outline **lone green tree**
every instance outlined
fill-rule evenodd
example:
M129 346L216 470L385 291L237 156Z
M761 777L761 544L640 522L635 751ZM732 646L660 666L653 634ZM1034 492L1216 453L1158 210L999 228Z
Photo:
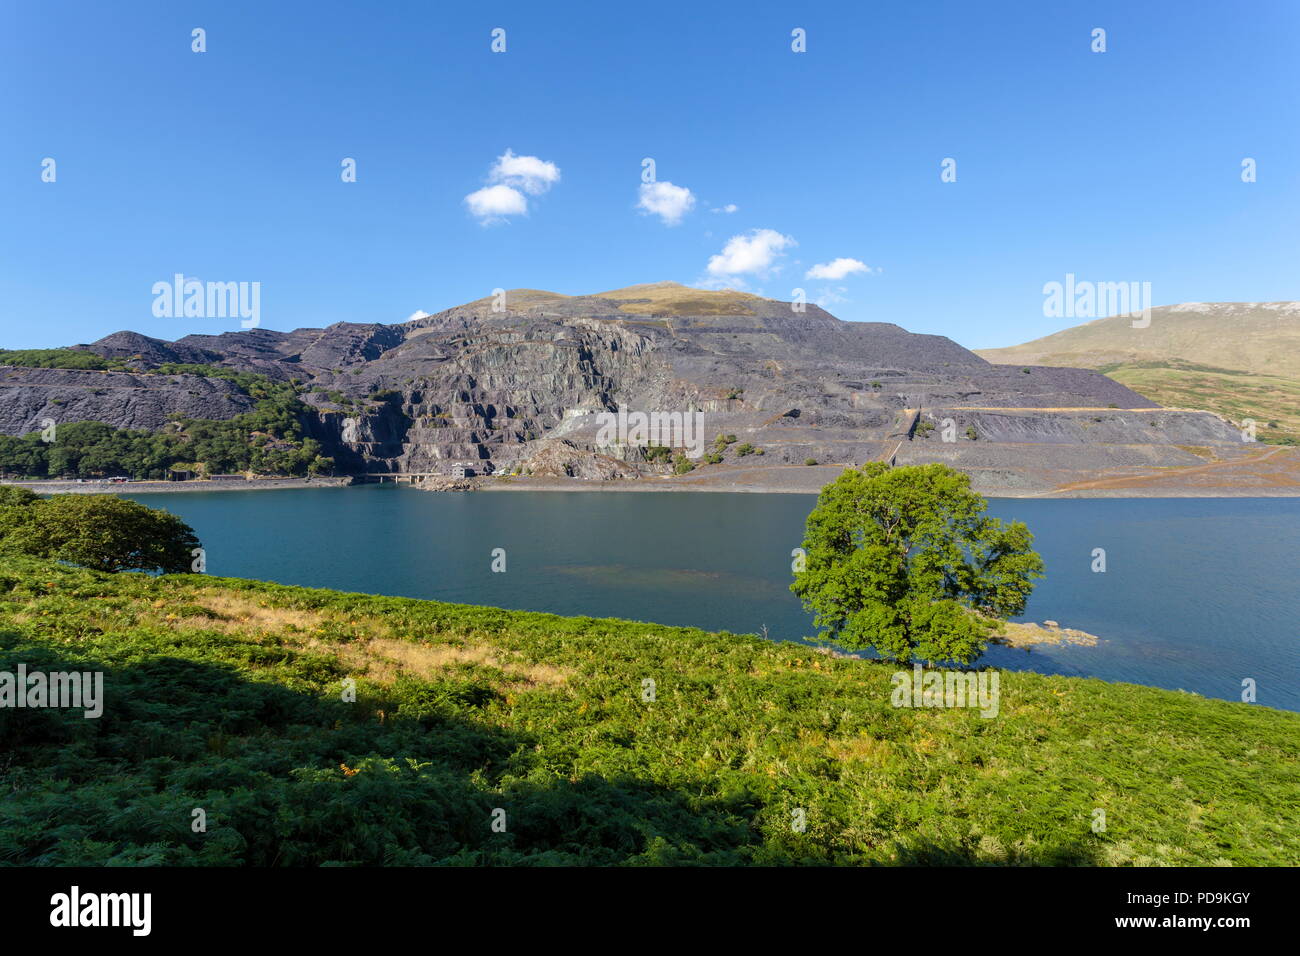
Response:
M1035 579L1042 576L1043 562L1031 548L1032 535L1022 522L1005 523L985 515L986 499L971 490L969 476L941 464L892 468L881 462L849 470L823 489L806 525L803 566L792 585L825 637L851 649L873 648L884 657L905 663L914 660L971 663L983 653L990 635L1001 629L1001 620L1023 612Z
M107 572L134 570L182 573L191 571L194 551L200 544L192 529L173 514L109 495L64 494L44 499L16 501L0 510L0 545L5 551L64 561Z

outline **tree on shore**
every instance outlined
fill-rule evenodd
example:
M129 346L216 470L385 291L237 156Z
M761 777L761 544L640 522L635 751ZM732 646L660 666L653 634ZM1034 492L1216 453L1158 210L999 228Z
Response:
M186 573L191 570L194 550L200 546L194 531L175 515L110 495L63 494L45 498L0 495L0 549L7 552L64 561L101 571L141 570L168 573Z
M914 660L968 664L978 658L1004 619L1022 613L1036 578L1042 577L1043 561L1031 548L1032 535L1022 522L1005 523L985 515L986 499L971 490L969 476L941 464L892 468L881 462L869 462L860 469L849 469L822 490L806 525L804 570L798 571L791 589L815 615L823 637L853 649L873 648L886 658L906 663Z

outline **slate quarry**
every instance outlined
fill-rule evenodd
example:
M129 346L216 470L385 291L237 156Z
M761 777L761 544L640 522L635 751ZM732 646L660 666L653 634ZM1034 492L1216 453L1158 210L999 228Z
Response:
M638 446L597 442L599 414L616 410L702 412L708 435L733 434L765 452L745 459L745 467L861 463L866 460L945 461L981 476L986 487L1021 487L1030 470L1080 474L1110 467L1193 465L1203 459L1188 448L1241 446L1233 425L1205 411L1166 410L1097 372L1074 368L993 365L946 337L911 333L890 323L844 322L811 303L799 311L789 303L657 283L594 296L571 297L522 289L505 294L505 303L488 298L399 324L347 323L283 332L259 329L187 336L172 343L125 331L76 347L129 362L139 373L0 367L0 431L13 436L40 429L42 420L103 422L117 427L159 429L173 416L226 419L249 409L253 401L230 382L201 376L146 374L166 362L217 365L302 384L306 432L321 441L342 470L358 474L450 475L453 462L471 462L479 474L521 472L616 480L661 474Z

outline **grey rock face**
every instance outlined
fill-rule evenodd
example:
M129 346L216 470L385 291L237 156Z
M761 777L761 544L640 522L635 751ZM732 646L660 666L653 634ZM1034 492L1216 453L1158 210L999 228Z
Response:
M116 372L0 367L0 431L8 435L21 435L40 430L42 421L49 418L57 424L96 420L119 428L154 430L164 427L170 415L225 420L251 409L255 402L228 381L191 375L141 375Z
M214 363L220 360L221 354L179 343L172 343L128 331L121 331L102 338L91 346L83 345L74 347L91 351L103 357L127 360L138 358L149 366L167 363L198 364Z

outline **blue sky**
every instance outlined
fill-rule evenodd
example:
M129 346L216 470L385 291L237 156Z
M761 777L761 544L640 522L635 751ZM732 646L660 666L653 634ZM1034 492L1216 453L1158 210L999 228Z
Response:
M238 329L238 319L154 317L152 285L178 273L208 281L260 281L262 325L281 330L345 320L393 322L518 286L581 294L658 280L731 282L783 300L798 286L844 319L888 321L978 347L1014 344L1073 323L1043 316L1043 285L1069 274L1095 281L1150 281L1154 302L1300 299L1299 4L1166 2L593 4L3 2L0 8L0 347L37 347L88 341L124 327L165 338ZM695 205L675 226L637 208L644 156L655 158L657 179L689 190ZM483 225L465 198L493 184L492 168L507 151L539 162L509 165L494 182L517 192L528 212ZM870 267L835 281L806 278L809 269L844 257ZM753 272L709 273L709 262L740 235L728 263ZM940 182L940 161L957 159L957 182ZM1242 158L1257 160L1258 182L1241 182ZM207 53L191 52L192 28L206 29ZM1093 28L1107 29L1107 52L1090 51ZM807 30L807 53L791 52L793 28ZM357 160L357 182L341 181L343 158ZM490 52L495 27L506 29L506 53ZM41 182L43 158L56 159L57 181ZM745 246L760 229L781 242Z

